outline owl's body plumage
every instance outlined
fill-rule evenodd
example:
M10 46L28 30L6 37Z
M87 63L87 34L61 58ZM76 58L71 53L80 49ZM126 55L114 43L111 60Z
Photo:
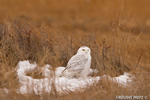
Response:
M86 78L88 76L90 69L91 63L91 59L90 48L86 47L87 46L84 46L80 47L76 55L75 55L69 60L67 65L66 67L62 72L62 76L69 78L73 78L73 77L77 78L79 77Z

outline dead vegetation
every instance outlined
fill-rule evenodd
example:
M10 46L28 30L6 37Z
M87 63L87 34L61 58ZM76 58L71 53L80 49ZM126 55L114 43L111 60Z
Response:
M150 73L149 52L150 47L149 45L150 41L148 17L149 7L147 4L148 0L138 2L134 0L130 1L122 1L116 0L114 4L107 0L106 1L100 0L101 1L95 0L77 0L67 1L65 2L56 0L56 1L49 0L41 1L27 0L23 2L19 2L19 0L10 1L6 0L2 0L0 4L0 9L1 16L0 35L0 88L7 88L11 91L7 94L1 90L0 95L0 100L41 100L39 99L49 100L53 99L60 100L107 100L114 100L116 96L122 95L126 96L140 96L138 95L150 97L150 81L149 77ZM113 77L118 76L126 72L132 73L135 77L132 84L126 87L127 88L120 87L116 84L108 80L103 79L97 84L88 89L84 92L76 92L61 96L56 93L55 88L53 94L45 94L41 96L33 94L25 95L18 94L14 91L19 87L18 81L15 70L16 66L18 62L24 60L28 60L31 62L36 62L40 68L46 64L50 64L54 69L59 66L66 66L67 63L71 56L75 54L78 48L83 45L90 46L92 53L92 68L99 70L98 75L102 75L106 74ZM35 70L34 72L27 74L36 78L42 78L40 70ZM136 17L127 11L135 12L138 17ZM8 11L10 18L5 18ZM137 8L137 7L141 3L143 7ZM59 2L61 6L56 5ZM22 8L15 8L15 6ZM10 10L13 9L13 12ZM145 12L143 15L143 11Z

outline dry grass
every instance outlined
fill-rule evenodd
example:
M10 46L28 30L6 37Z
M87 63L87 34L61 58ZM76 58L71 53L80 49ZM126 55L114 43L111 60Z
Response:
M121 95L134 96L138 95L150 97L150 77L149 79L150 71L150 50L150 39L149 41L150 36L149 5L150 2L147 0L144 1L140 0L138 1L134 0L130 1L126 0L116 0L112 2L108 0L68 0L64 1L58 0L28 0L24 1L14 0L13 1L7 0L1 0L0 7L0 54L0 88L7 88L11 91L7 94L3 93L3 91L0 91L0 100L37 100L41 98L45 100L55 99L56 100L103 100L114 100L116 96ZM40 68L46 64L50 64L55 68L59 66L66 66L67 62L71 56L75 54L78 48L83 45L90 46L92 53L92 68L99 70L98 75L102 75L106 74L114 77L123 74L124 71L132 73L135 77L134 81L132 84L125 88L120 87L116 84L108 80L103 79L97 84L88 89L84 93L76 92L61 96L60 96L55 92L51 94L45 94L41 96L33 94L28 95L24 95L18 94L14 91L19 87L18 81L15 70L17 63L22 60L30 60L30 62L37 62ZM28 73L36 78L41 78L40 72L36 73Z

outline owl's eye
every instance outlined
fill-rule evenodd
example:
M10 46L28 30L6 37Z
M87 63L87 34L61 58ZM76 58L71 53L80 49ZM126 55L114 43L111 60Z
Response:
M88 50L89 52L89 49Z
M82 51L85 51L85 49L82 49Z

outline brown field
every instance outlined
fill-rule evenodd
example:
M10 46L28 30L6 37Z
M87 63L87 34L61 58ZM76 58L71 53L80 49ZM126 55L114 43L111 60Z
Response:
M11 91L7 94L0 90L0 100L40 100L40 96L34 94L25 95L17 94L15 91L19 86L15 70L17 63L23 60L30 60L30 62L37 62L40 67L46 64L52 65L54 69L59 66L65 66L70 58L70 57L74 55L79 47L85 45L91 48L92 54L92 68L99 70L98 75L109 75L113 77L121 75L125 72L128 72L136 76L133 81L134 82L125 88L121 87L110 81L103 79L97 84L83 92L75 92L61 96L56 93L42 95L43 100L115 100L115 97L120 95L129 96L148 96L148 100L150 100L150 30L150 0L23 0L0 0L0 88L7 88ZM39 74L32 74L36 78L40 78Z

